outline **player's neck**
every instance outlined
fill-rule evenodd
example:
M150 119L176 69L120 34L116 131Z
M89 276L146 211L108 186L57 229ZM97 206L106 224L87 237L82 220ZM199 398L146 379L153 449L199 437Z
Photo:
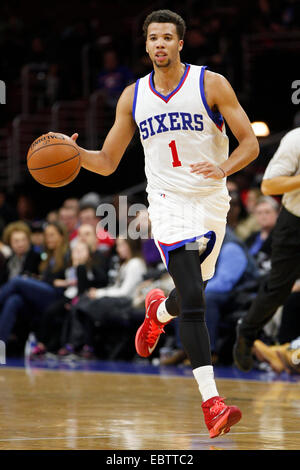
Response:
M155 89L162 94L166 95L173 91L178 85L184 73L185 69L185 65L179 59L177 63L171 64L167 67L158 67L154 65L154 73L153 77Z

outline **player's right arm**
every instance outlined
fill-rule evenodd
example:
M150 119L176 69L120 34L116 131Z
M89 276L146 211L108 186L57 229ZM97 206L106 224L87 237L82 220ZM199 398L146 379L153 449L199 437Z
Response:
M89 150L79 147L81 158L81 164L83 168L101 175L107 176L113 173L117 168L122 157L134 134L135 133L136 125L133 119L132 111L135 83L125 88L125 89L120 97L117 105L115 121L105 140L101 150ZM79 134L72 134L72 138L75 142Z

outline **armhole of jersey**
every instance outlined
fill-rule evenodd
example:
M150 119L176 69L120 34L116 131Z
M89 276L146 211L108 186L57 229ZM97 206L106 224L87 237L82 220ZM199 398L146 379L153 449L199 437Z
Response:
M136 82L135 87L133 103L132 112L133 118L135 122L135 116L136 106L138 91L139 83L140 79L139 78Z
M207 103L204 88L204 76L205 70L208 66L202 66L200 74L200 92L202 101L205 108L209 116L219 129L221 132L223 127L224 121L223 117L220 112L213 112Z

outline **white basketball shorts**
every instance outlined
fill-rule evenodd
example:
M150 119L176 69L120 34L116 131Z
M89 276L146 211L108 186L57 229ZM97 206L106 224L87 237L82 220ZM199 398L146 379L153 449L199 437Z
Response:
M200 245L199 250L202 275L204 281L213 277L216 263L224 237L230 198L226 187L214 189L209 195L189 195L178 193L161 193L157 191L149 191L148 196L149 205L148 209L151 225L152 235L159 250L163 261L168 270L169 252L184 245L188 249L195 249L195 242Z

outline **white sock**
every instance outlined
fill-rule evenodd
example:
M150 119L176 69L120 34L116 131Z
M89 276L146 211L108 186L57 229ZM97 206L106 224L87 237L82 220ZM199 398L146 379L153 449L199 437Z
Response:
M207 365L208 366L203 366L193 369L193 373L198 385L200 393L201 393L203 402L211 398L219 395L214 378L213 366Z
M176 317L170 315L167 310L166 307L166 298L164 301L160 303L159 307L158 307L156 315L158 320L162 323L165 323L174 318Z

